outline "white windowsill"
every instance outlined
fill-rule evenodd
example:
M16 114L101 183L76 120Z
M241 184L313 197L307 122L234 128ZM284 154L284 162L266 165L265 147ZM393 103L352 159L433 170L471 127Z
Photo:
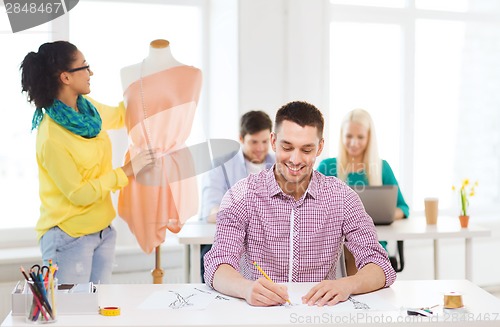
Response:
M0 283L16 281L22 278L20 271L21 266L27 269L36 263L41 263L41 254L38 246L22 247L0 249ZM154 268L155 260L155 254L154 250L151 254L146 254L136 245L130 245L126 246L116 246L115 261L113 273L122 273L148 271ZM184 251L184 247L178 243L176 238L172 238L161 245L161 265L163 269L170 269L175 268L182 269Z

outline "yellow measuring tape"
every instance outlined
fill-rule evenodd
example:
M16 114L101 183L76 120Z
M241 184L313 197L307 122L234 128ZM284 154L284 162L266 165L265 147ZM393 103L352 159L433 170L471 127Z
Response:
M99 311L100 314L106 316L116 316L120 315L120 308L118 307L102 307L104 308L100 308Z
M463 307L463 301L462 296L460 293L454 292L449 292L444 295L444 308L449 309L454 309Z

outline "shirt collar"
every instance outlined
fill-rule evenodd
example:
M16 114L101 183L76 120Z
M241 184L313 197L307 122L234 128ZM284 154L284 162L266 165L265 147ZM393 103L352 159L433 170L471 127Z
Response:
M274 172L276 165L275 163L267 172L266 181L267 181L269 196L272 197L280 193L285 194L282 190L277 182ZM309 195L315 199L317 197L319 181L318 181L320 173L315 170L313 170L311 179L307 189L305 193L305 197Z
M280 193L283 193L277 181L275 176L274 171L276 164L273 164L267 171L266 181L267 183L269 196L272 197Z
M236 155L237 159L240 164L245 165L245 160L243 152L243 149L241 145L240 144L240 148Z
M315 170L313 170L311 179L307 190L306 193L314 198L316 198L318 193L320 173L319 173Z
M266 155L264 162L265 164L265 168L268 169L275 163L275 157L269 151ZM244 156L243 149L243 147L240 143L240 148L237 154L236 155L238 158L239 162L243 165L245 165L247 160L246 159Z

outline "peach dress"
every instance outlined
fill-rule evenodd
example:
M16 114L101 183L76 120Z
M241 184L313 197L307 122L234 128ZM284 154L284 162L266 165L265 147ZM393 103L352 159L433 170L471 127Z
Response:
M165 240L166 228L175 233L179 232L183 223L198 212L198 194L193 161L188 151L176 151L185 148L185 142L190 133L201 89L202 75L200 69L190 66L176 66L144 77L132 83L123 93L127 109L125 123L128 131L129 145L125 161L147 148L160 149L162 157L154 167L129 178L129 184L121 190L118 202L118 213L127 223L143 251L149 253ZM172 153L182 153L182 155L172 155Z

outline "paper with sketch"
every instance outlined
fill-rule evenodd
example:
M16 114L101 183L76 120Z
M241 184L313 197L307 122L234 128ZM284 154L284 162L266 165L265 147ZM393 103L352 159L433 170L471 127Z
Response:
M231 298L224 296L217 292L211 290L205 289L205 287L184 286L174 289L176 290L167 290L157 291L150 295L144 302L139 305L139 309L146 310L158 309L177 310L204 310L214 301L222 300L230 302Z
M374 293L367 293L369 294L356 295L350 296L348 300L337 304L328 308L334 311L359 311L363 310L378 311L388 311L399 310L397 308L387 301L378 295ZM305 294L294 292L289 292L290 299L293 308L306 308L310 306L302 303L302 296Z

